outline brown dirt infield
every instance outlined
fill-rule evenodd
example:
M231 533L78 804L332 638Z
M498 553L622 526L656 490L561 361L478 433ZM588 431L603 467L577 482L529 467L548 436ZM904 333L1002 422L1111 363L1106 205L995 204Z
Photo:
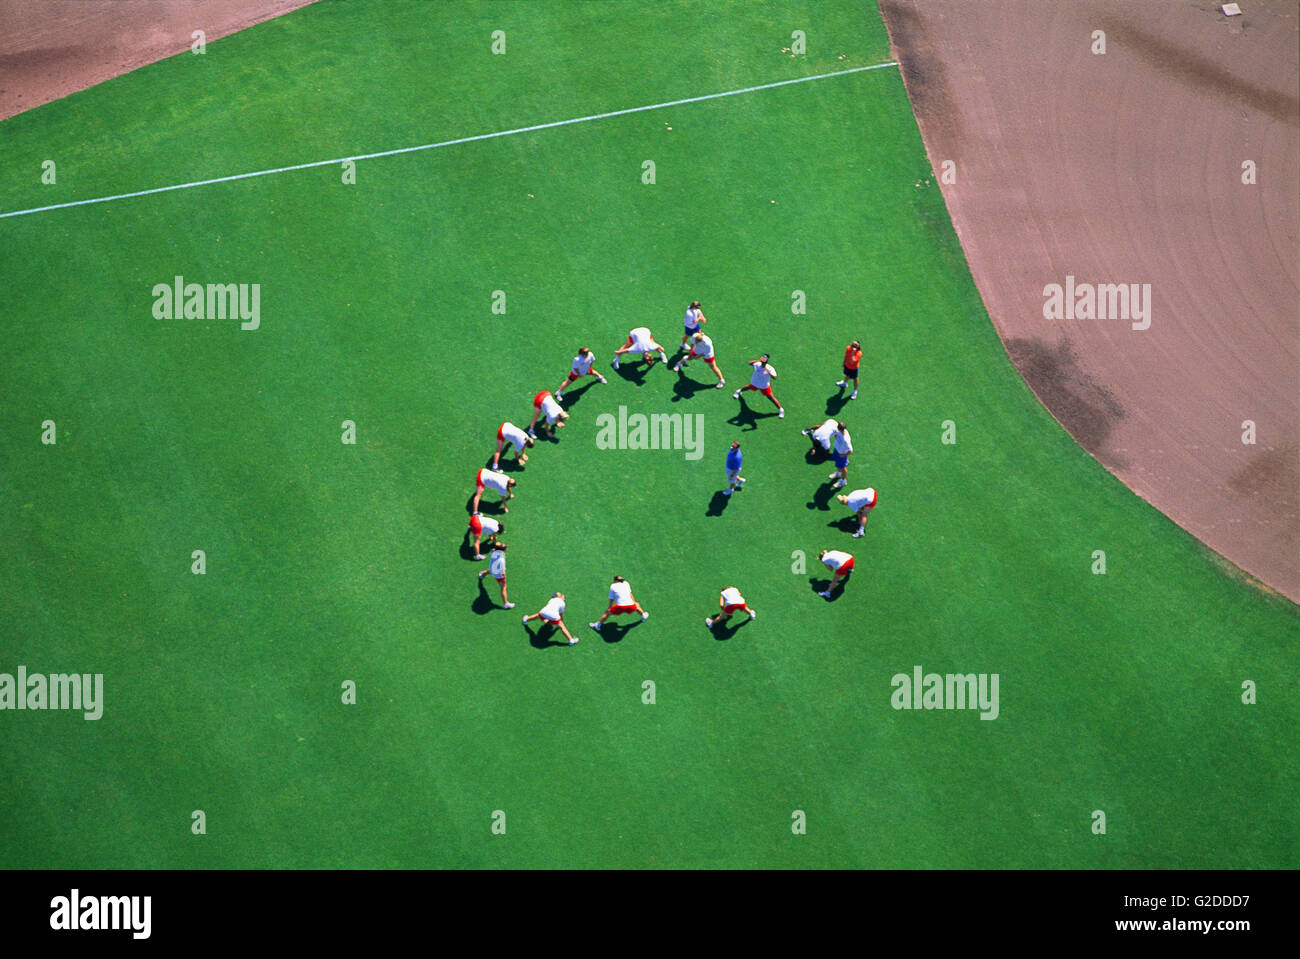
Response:
M0 0L0 120L191 48L193 31L203 29L207 43L308 4L315 0Z
M1035 393L1076 440L1128 486L1243 570L1293 601L1300 600L1300 10L1294 2L1239 0L1245 15L1228 19L1214 2L1126 2L1122 0L881 0L880 4L933 168L953 160L956 183L940 185L983 299L1010 357ZM1066 283L1069 274L1079 283L1151 283L1151 327L1138 331L1125 319L1044 319L1045 285ZM1257 183L1243 184L1243 161L1255 163ZM1255 445L1242 443L1245 420L1255 423ZM1105 33L1105 54L1092 53L1097 29Z

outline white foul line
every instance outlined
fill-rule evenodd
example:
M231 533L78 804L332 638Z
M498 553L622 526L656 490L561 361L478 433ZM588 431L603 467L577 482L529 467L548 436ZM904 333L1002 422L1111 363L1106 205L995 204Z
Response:
M834 72L780 81L733 90L547 123L409 147L244 173L120 194L1 213L0 219L38 213L58 209L106 202L300 170L439 148L569 125L749 93L782 86L807 82L898 65L896 60Z

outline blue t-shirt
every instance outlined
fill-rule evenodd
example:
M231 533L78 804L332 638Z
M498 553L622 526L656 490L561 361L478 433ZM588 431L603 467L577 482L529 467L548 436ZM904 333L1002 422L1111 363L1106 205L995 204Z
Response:
M738 471L741 467L743 459L741 449L729 449L726 459L726 467L728 471Z

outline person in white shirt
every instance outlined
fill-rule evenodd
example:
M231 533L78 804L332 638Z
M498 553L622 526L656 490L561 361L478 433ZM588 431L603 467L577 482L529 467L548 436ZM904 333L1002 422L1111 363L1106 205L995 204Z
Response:
M478 571L478 577L481 589L482 578L490 573L499 585L504 609L512 609L516 605L508 601L507 590L506 560L505 553L507 548L504 543L498 542L494 546L489 558L489 569Z
M753 372L750 383L733 393L733 398L740 399L742 393L749 390L754 390L760 392L772 401L778 408L778 418L783 418L785 414L784 408L774 395L770 383L777 375L775 371L769 364L769 354L764 354L758 359L750 362Z
M839 425L836 420L832 418L825 421L819 425L802 430L803 435L808 436L813 444L813 453L823 452L829 455L833 444L833 436Z
M875 507L877 500L877 493L872 487L856 490L846 495L837 495L837 500L854 512L858 521L858 528L853 534L854 539L864 535L864 529L867 518L871 510Z
M498 470L501 456L507 444L512 444L516 454L516 461L521 465L526 464L528 458L523 449L535 446L535 440L522 429L507 421L501 424L497 432L497 446L492 462L492 470Z
M490 546L494 545L496 536L502 533L505 525L490 517L485 517L476 512L471 515L469 521L469 530L473 537L474 559L480 561L484 558L481 554L481 541L485 536Z
M538 419L544 414L546 418L546 431L548 438L552 436L556 428L565 426L569 415L558 403L550 391L541 391L534 397L534 413L527 431L529 436L536 437L534 429Z
M516 484L516 480L507 476L501 472L483 468L476 473L475 490L471 508L472 513L478 512L480 501L485 489L491 489L502 497L502 511L508 513L509 509L504 503L514 496L513 488Z
M685 351L690 350L692 340L696 333L702 332L702 326L706 321L701 309L700 301L693 301L687 309L683 320L684 328L684 333L681 344L681 349Z
M750 608L744 598L736 587L730 586L722 589L719 601L721 612L705 619L706 626L711 629L716 625L723 624L734 612L747 612L750 620L756 619L756 612Z
M832 457L836 468L834 473L829 474L828 479L836 480L831 489L843 488L847 482L847 471L850 455L853 451L851 438L845 425L841 421L832 435Z
M589 375L594 377L600 384L606 384L607 380L601 375L592 370L594 355L588 347L582 347L574 358L571 365L571 369L566 379L554 392L556 400L563 400L563 390L585 376Z
M620 369L619 357L627 353L643 356L648 364L652 364L653 360L649 354L657 352L661 361L667 364L667 357L663 348L654 340L650 330L644 326L630 330L626 343L620 348L615 351L613 366L615 370Z
M833 591L843 583L854 569L854 557L846 552L833 550L822 550L819 554L819 559L832 573L832 581L826 590L819 592L819 595L829 600Z
M547 623L560 629L568 640L570 646L577 644L578 640L568 630L563 620L563 614L565 610L565 595L560 592L555 592L552 597L538 612L524 616L522 620L524 625L535 619L541 619Z
M715 360L714 351L711 339L701 332L697 332L692 339L691 352L672 368L674 372L679 372L692 359L699 359L705 362L712 370L718 378L717 388L722 388L725 384L725 380Z
M649 618L649 614L637 602L633 596L631 586L623 576L615 576L609 590L609 598L610 604L607 610L598 620L588 624L593 630L600 631L602 625L610 615L630 613L640 613L642 623Z

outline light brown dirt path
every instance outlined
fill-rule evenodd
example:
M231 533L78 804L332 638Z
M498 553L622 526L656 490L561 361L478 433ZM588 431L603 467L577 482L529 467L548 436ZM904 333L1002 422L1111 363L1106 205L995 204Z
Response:
M940 185L987 309L1011 357L1035 393L1074 438L1128 486L1232 562L1290 599L1300 603L1300 30L1295 2L1240 0L1245 15L1229 19L1211 2L1096 0L881 0L881 6L934 170L951 159L956 183ZM1151 327L1139 331L1126 319L1044 319L1045 286L1065 283L1069 274L1079 283L1151 284ZM1243 185L1243 163L1253 161L1258 182ZM1105 33L1106 54L1092 53L1096 29ZM1256 444L1242 443L1246 420L1255 423Z
M0 0L0 120L191 48L193 31L203 29L206 43L303 6L315 0Z

